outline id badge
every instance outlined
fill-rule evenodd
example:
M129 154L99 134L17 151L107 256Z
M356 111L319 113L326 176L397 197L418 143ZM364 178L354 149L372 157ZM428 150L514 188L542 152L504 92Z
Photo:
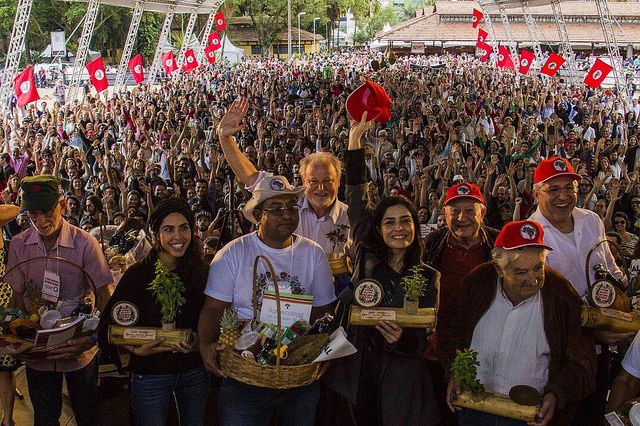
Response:
M45 270L44 274L42 292L42 298L53 303L57 303L60 295L60 279L59 275L51 271Z

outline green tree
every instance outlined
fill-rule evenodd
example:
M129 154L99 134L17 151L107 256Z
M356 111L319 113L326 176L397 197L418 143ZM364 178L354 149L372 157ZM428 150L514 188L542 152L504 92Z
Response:
M379 13L363 19L360 26L360 30L356 35L356 40L362 43L374 39L375 35L382 30L387 23L393 26L400 22L399 18L394 7L390 5L379 10Z
M134 48L137 52L141 53L145 62L150 63L153 59L158 41L162 20L157 13L145 12L142 16L136 42Z

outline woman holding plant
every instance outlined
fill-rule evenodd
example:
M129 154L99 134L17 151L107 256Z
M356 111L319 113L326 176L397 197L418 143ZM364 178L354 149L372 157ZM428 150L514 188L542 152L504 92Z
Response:
M382 288L382 300L379 306L400 308L407 303L416 302L419 308L436 307L438 298L439 272L421 263L422 250L417 212L411 201L401 196L384 197L374 208L368 203L365 155L360 143L360 138L370 126L364 114L360 123L352 123L349 139L349 150L345 153L346 187L349 220L352 226L356 250L352 286L340 295L346 313L353 300L353 285L366 278L378 281ZM400 327L395 321L381 321L377 327L349 326L350 340L357 346L358 352L353 356L338 360L330 370L332 388L355 404L355 419L358 424L436 424L437 412L430 376L423 355L427 345L427 333L424 329Z
M186 201L176 198L167 198L158 203L149 220L149 226L154 239L154 247L146 258L130 267L123 275L101 319L99 334L101 345L104 349L116 349L108 344L108 325L143 327L190 329L196 333L199 313L204 302L204 291L208 270L193 235L195 219ZM165 425L171 399L175 396L181 425L202 425L209 386L209 375L203 367L198 348L197 340L171 345L159 339L140 346L123 346L130 354L132 414L136 425Z

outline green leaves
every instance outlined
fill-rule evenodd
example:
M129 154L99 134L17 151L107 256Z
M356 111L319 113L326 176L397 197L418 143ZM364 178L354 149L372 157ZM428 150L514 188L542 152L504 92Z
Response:
M410 269L411 274L403 277L401 282L403 286L404 290L404 296L406 300L411 301L417 301L424 293L424 288L428 280L423 276L422 272L424 268L420 265L416 265Z
M469 391L475 395L481 395L485 393L485 389L484 387L477 378L477 368L479 365L477 352L470 349L466 349L462 351L458 350L456 352L456 356L451 366L451 372L457 381L463 391Z
M157 260L155 264L155 272L156 276L147 288L154 296L156 301L161 307L162 322L166 324L175 322L175 318L180 311L180 308L186 301L183 294L187 289L177 274L169 271L161 260Z

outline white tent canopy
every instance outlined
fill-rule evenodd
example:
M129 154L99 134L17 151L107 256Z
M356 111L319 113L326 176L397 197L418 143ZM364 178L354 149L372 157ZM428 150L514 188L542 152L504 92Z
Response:
M241 61L244 56L244 50L235 46L228 38L225 33L222 42L222 47L224 54L224 58L232 64L235 64Z
M52 52L52 47L50 43L40 55L44 58L51 58L53 57ZM89 49L88 54L90 58L94 58L98 56L100 56L100 52ZM73 57L76 55L72 52L68 50L68 55L69 57Z

